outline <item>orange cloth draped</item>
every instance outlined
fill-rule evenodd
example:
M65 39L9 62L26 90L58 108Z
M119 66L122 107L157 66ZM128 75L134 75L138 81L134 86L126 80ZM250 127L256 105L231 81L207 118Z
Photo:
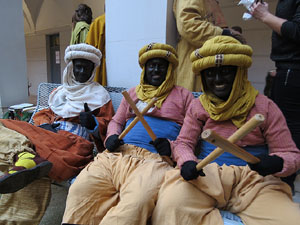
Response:
M53 163L53 166L49 174L50 178L60 182L61 181L66 180L76 175L91 161L93 157L92 153L93 145L90 141L66 131L61 130L56 133L46 130L23 121L12 120L8 120L0 119L0 121L4 126L8 128L16 131L22 134L28 138L32 143L35 147L36 152L43 158Z
M112 101L110 101L104 105L100 108L93 111L93 114L96 118L99 124L99 135L100 133L101 140L98 140L94 140L96 145L97 145L98 151L100 151L104 150L104 147L102 141L100 141L105 140L106 136L107 127L110 120L111 120L114 113L113 107L112 105ZM75 123L79 123L79 118L77 117L65 118L65 119L56 115L51 109L45 109L35 114L35 115L33 119L34 120L34 124L38 126L39 125L46 123L50 123L51 124L56 121L66 121Z

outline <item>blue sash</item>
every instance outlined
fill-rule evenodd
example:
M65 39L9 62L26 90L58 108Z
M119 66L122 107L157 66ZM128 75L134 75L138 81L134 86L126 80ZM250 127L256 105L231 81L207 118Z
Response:
M247 162L231 154L232 153L225 152L220 156L212 162L216 162L219 166L224 164L229 165L233 165L242 166L247 165ZM267 155L268 153L268 146L266 145L262 145L258 146L249 146L243 147L243 149L255 156L262 155ZM198 156L199 160L204 158L216 148L217 147L208 142L204 141L202 141L201 146L201 151L199 155Z
M144 116L144 118L147 122L157 137L167 138L170 140L175 140L180 132L181 126L176 123L176 122L165 120L155 117ZM148 143L152 140L151 139L149 135L145 129L140 121L129 131L129 132L124 138L124 143L133 145L144 148L150 151L150 152L157 153L157 152L153 145ZM126 123L126 127L129 125L134 118L130 118Z

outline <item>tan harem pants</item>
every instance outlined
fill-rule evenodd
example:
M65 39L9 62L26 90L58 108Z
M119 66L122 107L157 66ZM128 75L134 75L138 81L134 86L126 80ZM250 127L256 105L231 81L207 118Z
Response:
M89 164L78 176L75 181L70 187L63 219L63 223L79 224L94 225L92 224L111 225L145 225L152 214L156 202L159 189L164 177L165 172L171 168L166 162L162 161L161 157L157 154L152 153L145 149L131 145L126 144L119 147L120 152L116 153L111 153L106 151L97 155L94 161Z
M299 205L293 202L292 199L290 187L279 179L270 175L265 177L261 176L247 166L219 166L215 163L207 165L204 169L205 177L198 177L197 179L187 182L181 177L179 169L174 169L166 172L165 180L160 189L157 204L152 216L152 225L224 225L223 221L218 209L226 210L236 214L241 217L244 225L298 225L300 220L300 210Z

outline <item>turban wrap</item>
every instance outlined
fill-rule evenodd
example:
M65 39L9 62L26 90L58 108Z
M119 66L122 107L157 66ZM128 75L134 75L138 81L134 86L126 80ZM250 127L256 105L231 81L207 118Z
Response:
M59 87L52 92L49 97L49 106L53 112L60 116L64 118L68 118L78 116L80 112L84 112L84 103L88 103L89 107L92 111L99 108L105 104L110 100L110 96L103 86L93 81L94 80L96 68L100 65L100 61L102 57L101 51L92 46L87 44L82 43L68 46L65 51L65 56L64 58L67 65L63 73L63 85ZM83 59L88 60L94 63L94 68L91 76L86 82L82 83L76 81L73 72L73 59Z
M242 44L235 39L229 36L217 36L207 41L206 41L202 47L193 51L190 58L192 62L192 68L195 74L201 74L201 71L208 68L229 65L238 67L237 71L230 95L226 101L222 100L206 89L201 76L201 87L204 93L199 98L204 108L209 114L212 119L216 121L220 121L231 120L236 127L241 127L245 122L248 114L255 102L258 91L252 86L247 77L247 69L251 66L252 60L252 49L250 46Z
M164 100L165 100L175 84L174 70L178 64L177 54L175 49L171 46L166 44L155 43L151 43L143 47L139 52L139 63L142 69L142 75L141 73L140 84L136 88L136 93L139 100L146 102L150 102L152 98L156 97L158 99L156 103L156 107L160 108ZM144 81L145 71L145 65L148 60L153 58L162 58L168 61L169 64L165 81L158 87L147 84L146 85Z

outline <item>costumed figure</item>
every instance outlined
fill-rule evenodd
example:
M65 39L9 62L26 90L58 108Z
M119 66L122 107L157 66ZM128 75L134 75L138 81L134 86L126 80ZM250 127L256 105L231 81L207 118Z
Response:
M0 221L12 221L16 224L38 224L45 211L50 199L50 180L42 177L49 176L51 180L60 182L75 177L93 158L94 141L99 151L102 151L108 123L111 119L113 114L112 102L108 93L99 83L93 82L96 68L100 65L101 52L92 46L85 44L67 46L65 53L65 59L67 66L64 71L63 84L52 92L49 97L49 109L44 109L34 115L34 125L22 121L10 120L0 120L1 127L0 144L0 159L1 171L5 173L0 177L0 191L2 195L0 201Z
M91 22L92 24L92 11L90 7L85 4L79 4L72 17L72 31L71 36L70 45L82 43L85 43L86 38L88 34L90 27Z
M164 177L164 173L172 168L169 164L162 160L161 156L171 156L171 145L179 133L187 108L194 97L191 92L182 87L176 86L173 72L178 63L175 49L167 44L152 43L142 48L139 52L139 62L142 69L140 84L127 92L141 112L153 98L157 98L155 105L146 112L144 118L157 137L153 142L140 121L136 124L122 140L118 139L121 132L133 121L135 116L127 101L123 98L115 116L109 124L105 145L108 150L98 154L94 161L83 170L70 188L67 200L66 208L63 219L63 223L82 224L115 224L146 225L152 213L157 198L157 194Z
M300 169L300 154L292 138L282 113L274 102L258 92L247 79L247 69L251 65L252 48L228 36L218 36L206 41L202 48L195 50L191 55L193 70L196 74L200 74L203 93L198 99L194 99L189 108L182 128L172 150L173 156L180 168L171 170L166 172L164 181L159 192L158 201L152 217L152 225L203 224L207 225L224 224L219 210L226 210L239 216L244 224L284 224L295 225L299 223L300 215L299 206L293 202L291 188L279 178L287 176ZM264 122L240 140L234 143L260 159L259 163L249 164L228 153L224 153L214 162L209 164L199 171L196 168L198 160L194 154L195 147L202 131L207 129L211 129L226 139L256 114L262 114L265 118ZM215 148L203 143L200 158L204 157Z
M176 80L176 84L184 87L192 91L200 91L200 86L199 77L194 74L192 70L192 66L189 60L190 55L196 48L200 48L204 42L217 35L227 35L236 37L243 42L245 41L239 32L228 28L226 21L219 5L218 1L214 0L174 0L173 6L173 10L179 35L179 39L177 49L179 64L175 72Z

